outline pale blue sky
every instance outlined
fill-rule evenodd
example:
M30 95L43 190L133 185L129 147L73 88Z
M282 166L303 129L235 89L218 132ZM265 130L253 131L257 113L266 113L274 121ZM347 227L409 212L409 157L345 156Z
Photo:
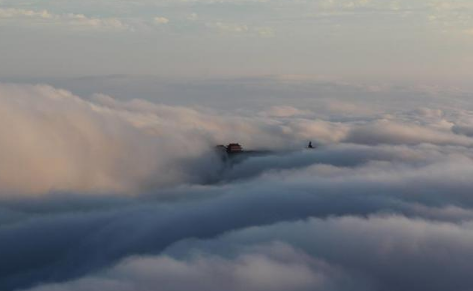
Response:
M291 0L172 0L80 0L0 0L0 77L7 79L18 78L46 78L113 75L118 74L181 78L245 77L275 75L308 75L347 81L393 83L436 84L468 88L473 74L473 1L465 0Z

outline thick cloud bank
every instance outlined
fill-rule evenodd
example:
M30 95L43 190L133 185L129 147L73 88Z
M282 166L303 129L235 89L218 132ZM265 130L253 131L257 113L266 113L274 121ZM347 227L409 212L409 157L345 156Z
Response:
M473 283L470 273L473 265L473 159L471 131L473 120L471 113L465 109L432 104L431 108L399 111L359 109L366 117L320 119L316 111L285 106L268 105L268 109L242 112L166 106L141 100L121 101L102 95L83 98L49 86L2 84L0 90L0 290L69 291L104 290L250 290L470 290ZM224 159L212 149L215 144L241 142L246 148L265 151L235 159ZM303 148L310 139L317 148L313 150Z

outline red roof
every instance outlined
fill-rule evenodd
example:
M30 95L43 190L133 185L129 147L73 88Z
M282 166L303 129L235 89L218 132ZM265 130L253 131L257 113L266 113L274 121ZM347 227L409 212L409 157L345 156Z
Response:
M237 143L232 143L227 146L227 152L241 152L243 150L241 145Z

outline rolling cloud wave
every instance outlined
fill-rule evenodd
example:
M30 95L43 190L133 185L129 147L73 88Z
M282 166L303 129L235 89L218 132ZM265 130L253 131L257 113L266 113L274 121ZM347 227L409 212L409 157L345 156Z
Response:
M277 109L277 114L241 114L155 104L140 100L124 102L100 95L85 99L49 86L2 84L0 88L0 159L0 290L156 290L189 290L390 290L465 290L471 286L473 200L471 195L473 167L472 140L467 129L471 126L469 112L460 108L453 111L423 109L348 121L321 120L309 112L287 107ZM269 150L265 155L249 157L229 166L213 150L214 145L237 140L249 148ZM319 146L316 150L302 149L309 139Z

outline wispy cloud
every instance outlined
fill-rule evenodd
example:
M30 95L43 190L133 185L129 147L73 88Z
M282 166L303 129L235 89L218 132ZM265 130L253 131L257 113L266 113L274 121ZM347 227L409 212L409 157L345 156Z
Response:
M276 34L273 29L269 27L256 27L245 24L236 23L220 22L207 22L206 27L212 30L214 30L223 34L230 35L245 35L265 37L272 37Z
M22 24L28 25L49 24L54 24L60 26L66 25L68 28L91 29L110 30L108 29L119 30L129 30L132 28L121 20L117 18L109 18L89 17L83 14L68 13L62 14L56 14L52 13L47 10L32 10L13 8L0 8L0 20L7 20L16 21Z
M155 24L161 25L162 24L168 24L170 20L168 18L160 16L158 16L153 19Z

